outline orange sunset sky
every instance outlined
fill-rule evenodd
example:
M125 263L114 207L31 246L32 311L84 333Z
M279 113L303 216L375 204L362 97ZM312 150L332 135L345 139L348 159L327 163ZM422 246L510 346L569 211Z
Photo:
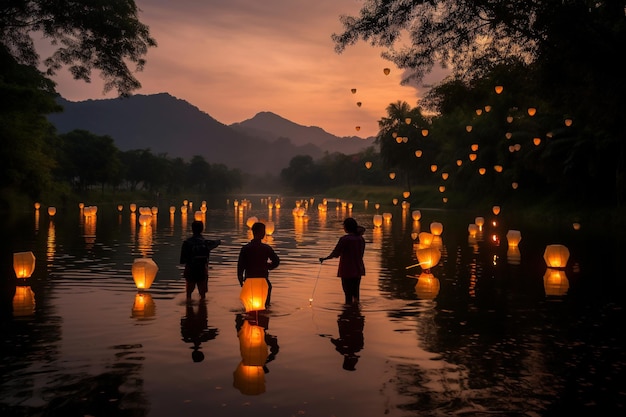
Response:
M400 86L402 71L380 57L380 50L363 42L349 47L341 54L335 53L330 34L343 30L338 18L342 14L356 15L363 2L356 0L253 0L137 0L140 21L148 25L159 46L148 51L146 68L137 75L143 87L135 94L153 94L165 92L190 103L224 124L230 124L248 119L262 111L270 111L303 126L317 126L337 136L372 136L378 133L378 121L387 114L385 109L391 103L401 99L415 107L423 90L410 86ZM93 74L91 84L73 80L63 69L55 78L58 93L70 101L115 97L115 93L104 95L98 74ZM432 74L430 82L441 80L436 74ZM385 67L392 69L389 75L382 73ZM352 87L357 89L356 95L351 93Z

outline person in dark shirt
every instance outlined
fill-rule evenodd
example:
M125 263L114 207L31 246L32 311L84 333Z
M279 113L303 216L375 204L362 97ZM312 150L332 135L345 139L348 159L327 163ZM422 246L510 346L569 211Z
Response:
M246 278L265 278L268 285L268 293L265 306L267 308L270 304L272 285L269 279L269 271L278 267L280 260L271 246L262 242L266 232L265 224L261 222L255 222L252 226L253 239L242 247L238 258L237 271L237 276L241 287Z
M334 249L327 257L319 258L320 263L329 259L339 257L339 262L337 276L341 278L342 287L345 298L345 304L358 304L360 296L360 287L361 277L366 274L363 259L365 248L365 241L363 235L365 229L359 226L354 218L349 217L344 220L343 225L346 234L339 239Z
M202 234L204 227L203 221L196 221L192 222L193 235L184 241L181 248L180 263L185 265L185 267L183 275L186 281L186 292L187 300L190 301L193 292L197 286L200 297L203 301L206 297L208 289L208 277L209 257L210 251L221 244L221 240L210 240L205 238Z

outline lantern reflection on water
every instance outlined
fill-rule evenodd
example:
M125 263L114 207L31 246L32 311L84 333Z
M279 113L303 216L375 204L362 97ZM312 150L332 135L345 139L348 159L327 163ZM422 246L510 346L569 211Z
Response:
M242 286L240 294L240 299L244 307L246 312L264 310L269 288L266 279L262 277L249 277L251 278L246 278Z
M547 296L556 296L558 297L566 295L569 289L569 281L564 270L560 269L552 268L547 268L543 278L544 284L544 289Z
M146 290L150 288L153 282L158 271L158 267L156 263L150 258L136 258L133 264L131 272L137 289L142 290Z
M415 289L417 296L421 299L431 300L436 298L440 290L440 283L439 279L435 277L432 273L422 272L418 277Z
M14 253L13 258L13 267L17 278L22 279L31 277L35 267L35 257L32 251L28 251L26 252L20 252Z
M12 302L13 310L13 317L24 317L33 316L35 313L35 295L30 286L17 285L15 292Z
M265 373L262 366L247 366L241 361L234 373L234 381L233 386L239 390L243 395L258 395L265 392Z
M156 307L154 301L150 293L144 292L138 292L135 296L133 305L132 310L132 318L141 319L145 319L153 317L155 314Z

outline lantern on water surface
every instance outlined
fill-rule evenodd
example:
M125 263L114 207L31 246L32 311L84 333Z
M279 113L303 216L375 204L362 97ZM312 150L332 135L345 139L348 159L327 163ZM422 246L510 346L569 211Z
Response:
M478 150L479 146L478 144L472 144L470 147L470 149L474 152L476 152Z
M415 152L415 156L419 158L422 156L423 152L422 150L416 150Z
M123 206L122 204L118 204L117 209L119 213L120 211L120 214L123 210Z
M370 169L372 166L372 162L370 161L366 161L365 163L365 167L368 169Z
M392 218L392 213L388 212L384 212L382 216L383 216L383 220L386 222L390 222Z
M263 370L263 366L247 366L241 361L234 373L234 379L233 386L239 390L243 395L258 395L265 392L265 371Z
M141 226L148 226L151 224L152 220L152 215L146 214L140 214L138 221Z
M28 251L24 252L18 252L14 253L13 258L13 267L17 278L21 279L25 279L31 277L35 267L35 257L32 251Z
M263 327L251 324L248 320L244 320L243 324L237 335L240 343L240 351L244 366L263 366L267 360L268 354L268 347L265 341L265 331Z
M157 215L158 213L158 207L154 206L149 210L151 210L151 214L153 215Z
M435 236L439 236L442 234L443 230L443 224L439 222L432 222L430 225L430 229L431 233Z
M390 172L389 174L389 178L393 180L394 179L396 178L396 173L394 172Z
M474 161L477 159L477 154L475 153L470 153L469 156L469 160L473 162Z
M382 226L383 222L383 218L382 215L378 214L375 214L373 217L373 224L375 227L379 227Z
M546 296L553 296L560 297L566 295L569 289L569 281L564 270L560 269L551 268L547 268L543 278L544 284L544 288Z
M137 208L136 204L135 203L131 203L129 206L129 208L131 212L131 213L135 213Z
M445 172L444 171L441 175L443 180L447 180L449 177L449 173Z
M477 233L478 233L479 229L477 225L472 223L468 225L468 233L470 237L476 237Z
M41 206L42 205L38 202L35 202L34 205L35 210L39 210Z
M416 256L420 266L423 270L427 271L438 264L440 260L441 256L441 252L439 248L430 246L432 247L425 247L416 249Z
M420 210L414 210L412 213L412 219L415 221L419 221L421 218L421 214Z
M497 216L501 211L501 210L500 206L496 205L495 204L492 208L492 212Z
M403 193L403 197L406 198L408 198L410 196L410 192L408 191L404 191Z
M397 198L393 198L392 201L392 203L394 206L398 204L398 200Z
M252 277L250 278L246 278L241 289L240 295L240 299L244 307L246 312L264 310L269 288L266 279L262 277Z
M476 217L474 222L478 227L480 232L482 229L484 225L485 221L484 217Z
M481 175L485 175L486 171L487 170L483 167L482 167L478 169L479 174Z
M169 212L170 214L174 214L176 211L176 207L174 206L170 206L169 208Z
M415 289L417 296L421 299L426 299L431 300L437 297L440 290L440 281L431 273L426 272L422 272L418 277Z
M51 206L52 207L48 207L48 215L52 217L56 214L56 208Z
M184 205L182 207L181 205L180 211L181 209L181 214L187 214L188 210L188 206Z
M518 230L513 230L513 229L507 231L506 237L509 247L514 247L518 246L522 238L521 236L521 232Z
M544 252L544 258L546 265L550 268L565 268L569 259L570 254L569 250L566 246L559 244L552 244L547 246Z
M432 233L426 232L420 232L418 236L419 237L419 241L420 247L428 247L432 244L433 238L434 237Z
M194 220L197 221L203 221L205 214L204 212L200 210L196 210L194 213Z
M158 271L158 267L156 263L150 258L139 258L134 260L131 271L137 289L142 290L146 290L150 288L155 278Z
M531 116L531 117L535 115L537 110L533 107L529 107L527 110L529 116Z
M501 85L497 85L496 84L495 89L496 94L501 94L503 91L503 86Z
M433 173L437 171L438 167L436 164L432 164L430 167L431 172L433 172Z
M275 223L272 221L266 221L265 224L266 231L266 235L270 236L273 235L273 234L275 230Z

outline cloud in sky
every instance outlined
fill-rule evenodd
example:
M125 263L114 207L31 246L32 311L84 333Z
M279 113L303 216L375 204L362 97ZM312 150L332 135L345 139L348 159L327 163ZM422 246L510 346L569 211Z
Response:
M164 92L185 100L225 124L243 121L262 111L270 111L301 125L318 126L335 135L368 137L378 133L378 119L386 116L386 106L401 99L416 107L420 92L414 87L400 85L402 74L394 65L380 57L380 50L362 42L348 48L341 55L335 52L331 34L343 30L338 18L342 14L356 15L363 2L356 0L318 0L310 2L287 0L217 0L209 1L187 0L135 0L140 10L140 20L149 26L159 46L148 51L146 68L137 75L143 87L135 94L152 94ZM74 101L112 97L102 95L102 84L95 74L91 84L73 80L64 70L54 79L58 82L57 90L64 98ZM385 77L383 70L387 66L392 72ZM358 89L356 94L350 93L352 88ZM357 101L363 102L361 108L356 105Z

